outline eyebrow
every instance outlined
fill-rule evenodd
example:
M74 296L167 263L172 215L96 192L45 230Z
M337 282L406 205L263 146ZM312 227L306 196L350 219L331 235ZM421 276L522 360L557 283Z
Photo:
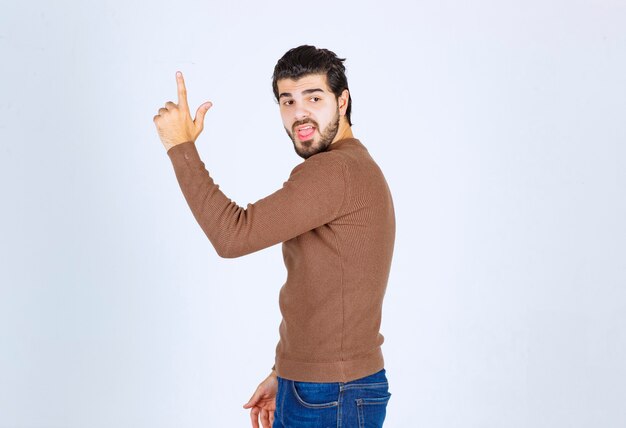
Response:
M302 95L306 95L317 92L325 92L323 89L319 88L315 88L311 89L307 89L303 91L302 90ZM279 95L279 99L283 97L290 97L293 95L290 93L282 93Z

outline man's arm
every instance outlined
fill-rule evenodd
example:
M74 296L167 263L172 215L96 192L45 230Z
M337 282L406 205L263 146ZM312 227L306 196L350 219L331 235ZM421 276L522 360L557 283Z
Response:
M228 198L213 181L199 156L194 143L190 142L175 146L168 151L181 189L194 216L220 256L229 258L241 256L293 238L303 233L325 224L336 218L344 200L345 182L342 164L325 154L315 155L296 167L281 189L252 204L248 204L245 209Z
M238 257L287 240L327 223L336 217L344 201L345 185L344 166L328 153L321 153L310 158L296 167L281 189L253 204L248 204L245 209L237 205L223 194L210 176L199 156L195 146L195 141L203 129L204 116L212 105L209 101L199 106L195 119L191 119L187 99L187 93L182 74L177 72L178 104L168 101L153 119L162 142L172 162L180 186L194 216L220 256L225 257Z

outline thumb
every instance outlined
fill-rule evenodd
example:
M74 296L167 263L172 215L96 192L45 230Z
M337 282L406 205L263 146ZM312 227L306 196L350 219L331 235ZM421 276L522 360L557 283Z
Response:
M209 101L201 105L198 109L196 113L196 116L194 120L194 123L197 129L202 130L203 128L204 118L207 112L212 106L212 102Z

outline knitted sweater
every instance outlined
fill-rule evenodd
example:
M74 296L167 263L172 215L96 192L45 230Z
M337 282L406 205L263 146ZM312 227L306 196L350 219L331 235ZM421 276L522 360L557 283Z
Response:
M310 382L346 382L372 374L384 368L381 346L384 338L379 332L383 301L391 265L395 234L395 218L392 198L385 178L365 147L358 139L350 138L333 142L326 151L315 154L296 166L281 189L245 208L239 206L225 195L206 170L192 141L177 145L167 151L186 201L200 226L220 256L227 258L239 257L281 243L288 278L280 290L279 304L283 319L279 327L280 339L276 348L275 369L278 376L292 380Z

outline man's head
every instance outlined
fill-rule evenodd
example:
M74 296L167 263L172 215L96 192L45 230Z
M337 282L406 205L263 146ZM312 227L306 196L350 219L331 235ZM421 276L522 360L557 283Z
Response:
M273 92L279 104L284 127L293 142L296 153L305 159L324 150L350 127L351 99L345 74L344 59L340 59L331 51L304 45L288 51L276 64L273 76Z

